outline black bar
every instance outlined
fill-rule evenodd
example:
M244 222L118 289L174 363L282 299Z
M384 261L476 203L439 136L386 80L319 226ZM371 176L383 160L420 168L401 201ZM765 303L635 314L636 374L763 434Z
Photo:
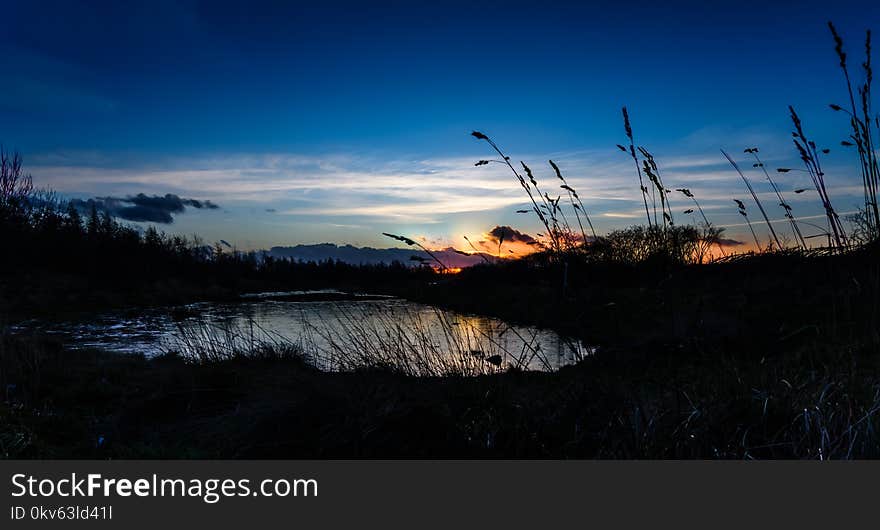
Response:
M872 520L878 463L742 462L374 461L18 461L0 463L4 504L0 517L2 528L44 527L51 525L115 528L158 528L158 524L181 528L209 525L213 528L246 528L250 525L332 528L416 528L425 527L476 528L526 527L537 528L581 527L588 528L628 528L659 524L692 527L815 527L833 528L860 520ZM102 479L184 479L250 480L253 486L267 479L314 479L317 489L294 497L238 496L207 502L204 495L181 497L126 497L97 495L92 497L12 497L22 489L12 484L12 476L20 473L38 480L70 478L73 472L80 478L99 473ZM71 506L112 507L112 521L32 521L34 506L48 509ZM21 520L12 519L15 507L23 508Z

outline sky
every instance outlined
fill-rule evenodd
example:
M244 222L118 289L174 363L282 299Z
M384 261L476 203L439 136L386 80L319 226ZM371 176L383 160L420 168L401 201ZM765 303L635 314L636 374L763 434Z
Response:
M227 241L242 249L327 242L381 247L396 246L382 231L422 238L430 246L467 248L462 236L480 238L498 224L532 234L540 230L537 220L514 212L528 204L514 177L499 164L475 167L473 162L492 156L488 145L469 135L475 129L492 137L516 161L526 161L549 190L557 187L547 160L553 158L578 192L600 233L643 221L641 199L633 164L615 145L625 141L620 107L629 107L637 142L654 153L667 186L690 188L712 222L725 227L730 238L750 238L731 198L744 199L754 222L760 218L741 181L719 152L723 147L742 163L774 220L783 217L762 174L754 171L743 149L757 146L768 167L801 167L791 140L787 105L794 105L820 146L832 148L824 161L832 200L840 213L857 209L861 194L853 153L840 146L849 122L827 106L847 97L826 21L833 20L845 39L855 80L860 80L865 28L880 29L880 2L416 2L106 2L3 2L4 30L0 35L0 144L20 152L36 183L72 199L100 198L130 208L171 194L182 206L156 219L161 230ZM810 185L805 173L778 174L778 182L797 215L822 225L821 208L814 193L791 194ZM686 197L675 195L672 209L679 223L694 221Z

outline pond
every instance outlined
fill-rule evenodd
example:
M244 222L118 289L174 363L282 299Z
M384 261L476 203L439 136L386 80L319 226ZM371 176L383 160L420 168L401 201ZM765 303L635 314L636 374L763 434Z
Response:
M140 353L150 357L172 352L208 360L230 354L268 347L296 349L324 370L352 369L368 365L391 365L419 375L454 372L477 373L510 367L538 370L551 370L575 362L592 353L593 349L549 330L509 324L499 319L458 313L393 297L347 294L331 290L247 294L237 303L204 302L181 306L108 312L66 322L28 321L17 326L19 331L29 330L59 337L69 348L98 348L119 353Z

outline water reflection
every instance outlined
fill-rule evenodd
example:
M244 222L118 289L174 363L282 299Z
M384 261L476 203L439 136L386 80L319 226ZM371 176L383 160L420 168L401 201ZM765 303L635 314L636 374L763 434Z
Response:
M326 369L351 368L369 354L395 363L406 356L408 362L422 362L430 356L434 362L472 357L477 364L489 362L540 370L554 369L576 361L592 353L592 349L549 330L511 325L499 319L461 314L399 299L363 297L346 300L305 300L295 297L251 296L238 303L201 303L170 308L106 313L91 317L87 320L58 323L29 322L20 327L58 336L73 348L97 347L105 350L154 356L172 350L186 349L189 341L204 341L209 336L218 339L217 331L222 329L226 340L255 341L293 344L307 352Z

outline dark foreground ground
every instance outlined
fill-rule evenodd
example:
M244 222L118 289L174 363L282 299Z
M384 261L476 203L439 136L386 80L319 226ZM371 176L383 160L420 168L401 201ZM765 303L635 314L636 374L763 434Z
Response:
M708 266L676 267L648 263L633 267L601 264L570 266L563 290L559 267L523 262L495 268L479 267L453 278L430 278L396 293L431 303L561 330L599 345L597 355L554 373L505 372L474 378L412 378L381 370L340 373L320 373L291 353L196 364L172 356L152 360L93 351L70 351L44 338L3 335L0 344L0 454L6 457L50 458L477 457L700 458L880 458L880 352L877 321L880 308L880 262L876 248L840 256L774 255Z
M824 351L811 348L770 358L746 359L734 352L702 349L697 343L687 348L657 347L626 351L610 351L553 374L510 372L476 378L410 378L386 372L320 373L295 358L231 360L204 365L188 364L176 358L146 359L92 351L66 351L51 342L5 338L2 350L6 396L0 407L0 452L7 458L96 458L439 457L737 458L859 458L880 456L880 382L877 358L857 351Z

